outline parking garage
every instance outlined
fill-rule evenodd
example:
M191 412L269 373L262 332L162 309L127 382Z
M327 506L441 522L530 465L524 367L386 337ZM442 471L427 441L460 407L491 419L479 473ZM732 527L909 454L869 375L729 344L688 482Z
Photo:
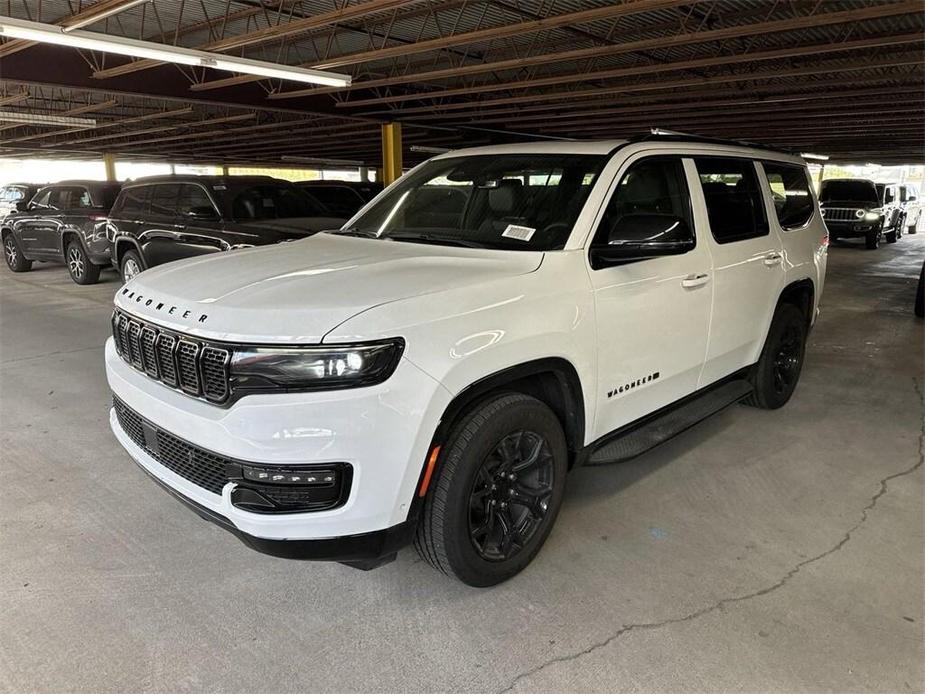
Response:
M622 2L563 0L10 0L0 7L0 210L6 267L0 268L0 628L0 683L10 691L840 691L922 691L925 564L923 303L925 134L922 3L917 0L626 0ZM453 512L467 530L455 541Z

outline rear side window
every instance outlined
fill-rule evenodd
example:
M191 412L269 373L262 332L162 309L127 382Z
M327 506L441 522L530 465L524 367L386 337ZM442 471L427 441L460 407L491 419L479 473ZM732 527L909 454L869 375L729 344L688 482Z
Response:
M176 211L180 186L177 184L161 184L153 186L150 201L150 215L163 218L172 218L176 216Z
M769 227L766 219L763 200L758 184L755 167L752 161L745 159L708 157L695 159L701 185L703 191L712 234L718 243L723 244L764 236L769 233Z
M194 210L200 213L210 211L215 214L214 206L211 200L205 191L199 185L189 184L184 184L181 187L177 209L180 216L185 216L190 214Z
M804 226L812 216L814 209L814 205L809 182L803 167L770 162L763 162L763 166L771 191L777 218L781 227L785 230L794 229Z
M148 193L150 192L150 187L142 186L125 189L116 204L115 214L123 215L132 218L136 218L144 214L146 207Z

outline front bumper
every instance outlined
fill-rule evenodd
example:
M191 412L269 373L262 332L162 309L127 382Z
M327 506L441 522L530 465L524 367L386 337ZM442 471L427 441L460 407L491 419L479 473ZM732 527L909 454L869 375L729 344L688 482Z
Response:
M389 380L377 386L329 392L248 395L226 410L187 396L141 374L118 356L110 338L106 346L106 371L111 389L118 399L153 425L193 445L218 455L259 464L292 466L348 463L354 471L349 496L344 504L329 510L266 514L243 510L232 503L231 494L237 484L230 480L216 494L167 468L131 439L121 427L114 409L110 417L113 433L129 454L147 473L206 516L231 530L252 547L280 556L298 555L324 559L363 554L391 546L409 515L432 436L450 399L449 391L404 359ZM266 544L278 541L299 543L286 550ZM323 541L311 547L302 543Z
M858 237L866 236L869 232L878 228L879 223L873 223L861 220L859 221L830 221L826 220L825 224L830 236L839 238Z

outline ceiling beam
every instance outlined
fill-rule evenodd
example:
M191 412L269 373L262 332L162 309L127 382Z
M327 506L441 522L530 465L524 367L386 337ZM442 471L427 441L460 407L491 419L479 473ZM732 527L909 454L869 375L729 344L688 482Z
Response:
M921 2L916 1L872 6L859 9L818 14L728 27L601 46L549 53L526 57L406 74L386 78L352 82L347 90L378 88L415 82L419 83L443 79L454 79L474 74L521 69L549 63L558 63L612 56L639 51L663 49L712 41L719 41L840 24L866 21L891 16L922 12ZM305 88L274 93L269 98L284 99L340 91L333 88ZM193 85L194 90L209 89L210 82ZM889 45L889 40L877 45Z

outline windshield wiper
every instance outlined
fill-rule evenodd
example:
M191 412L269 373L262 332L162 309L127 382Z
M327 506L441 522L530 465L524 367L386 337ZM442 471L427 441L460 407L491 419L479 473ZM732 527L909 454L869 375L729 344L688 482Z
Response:
M376 232L369 230L363 230L357 227L351 227L344 229L333 230L326 232L337 235L354 236L368 238L380 238Z
M486 246L480 243L468 240L450 237L436 236L430 234L413 232L393 232L384 237L396 240L425 243L473 248L486 248Z

